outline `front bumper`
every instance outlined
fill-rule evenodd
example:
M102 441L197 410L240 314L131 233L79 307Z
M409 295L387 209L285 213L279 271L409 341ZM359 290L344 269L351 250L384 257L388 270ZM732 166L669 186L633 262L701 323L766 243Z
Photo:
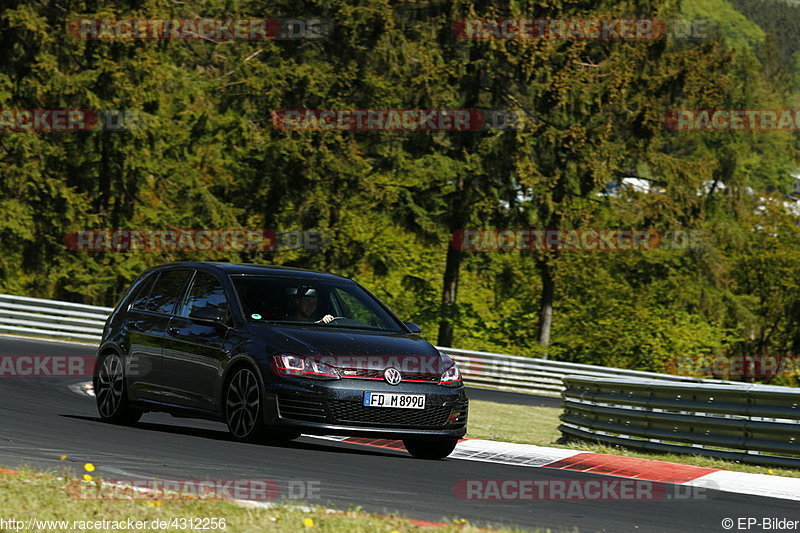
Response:
M410 437L419 438L457 438L465 435L468 413L468 401L464 387L450 388L433 383L402 383L396 386L376 380L348 379L321 381L298 378L286 378L266 385L264 420L268 426L294 430L309 434L357 436L368 436L399 439ZM364 391L421 394L426 394L426 408L421 410L367 407L362 405Z

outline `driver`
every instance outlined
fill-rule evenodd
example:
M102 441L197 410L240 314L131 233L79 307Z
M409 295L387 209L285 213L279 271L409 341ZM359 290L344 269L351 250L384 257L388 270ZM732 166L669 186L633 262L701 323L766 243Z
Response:
M289 314L288 319L290 320L304 322L312 322L317 311L318 301L316 289L309 287L301 287L296 290L293 300L293 312ZM329 323L335 319L331 314L326 314L320 320L314 321L317 323Z

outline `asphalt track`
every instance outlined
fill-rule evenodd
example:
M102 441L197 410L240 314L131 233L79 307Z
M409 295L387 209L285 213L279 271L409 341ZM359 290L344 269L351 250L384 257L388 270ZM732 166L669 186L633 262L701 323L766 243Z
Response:
M428 461L414 460L404 452L369 448L304 437L286 446L243 444L230 440L223 424L175 418L160 414L146 414L137 427L121 427L98 422L93 399L73 393L68 387L81 379L4 377L0 379L0 465L11 469L25 465L48 469L64 468L59 456L68 455L67 465L82 474L85 461L95 463L99 475L108 478L214 479L267 478L284 485L288 480L318 481L321 499L309 502L343 508L356 504L370 512L397 513L410 518L438 521L447 518L465 518L474 524L515 526L527 529L542 527L555 531L662 532L724 531L720 524L725 517L782 517L800 520L797 502L713 491L703 500L552 502L480 502L459 500L452 494L456 481L466 479L598 479L606 476L559 470L546 470L461 460ZM94 354L89 346L0 337L0 355L71 355Z

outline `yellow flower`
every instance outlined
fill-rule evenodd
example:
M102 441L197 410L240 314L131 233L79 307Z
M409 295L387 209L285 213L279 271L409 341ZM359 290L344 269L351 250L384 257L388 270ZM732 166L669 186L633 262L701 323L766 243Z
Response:
M92 476L88 474L84 474L83 477L84 480L88 482L92 481L93 479L93 477Z
M157 501L149 502L148 503L149 506L160 507L162 506L162 501L158 500Z
M314 521L310 518L305 518L303 521L304 526L307 527L313 527L314 525Z
M95 470L95 466L91 463L86 463L84 466L85 470L89 472L93 472Z
M769 469L768 472L768 474L772 474L775 472L771 469Z
M65 455L61 455L59 459L63 461L64 460L66 460L67 456Z

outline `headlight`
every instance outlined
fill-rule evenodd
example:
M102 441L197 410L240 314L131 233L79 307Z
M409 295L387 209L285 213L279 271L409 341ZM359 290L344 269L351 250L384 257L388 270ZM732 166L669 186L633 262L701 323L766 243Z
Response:
M341 379L338 369L328 364L317 361L312 357L306 356L282 354L274 356L271 362L271 367L274 373L283 376L292 376L309 378L314 379Z
M448 356L440 352L443 359L443 365L447 368L440 377L439 384L451 387L461 386L462 382L462 378L461 373L456 363Z

